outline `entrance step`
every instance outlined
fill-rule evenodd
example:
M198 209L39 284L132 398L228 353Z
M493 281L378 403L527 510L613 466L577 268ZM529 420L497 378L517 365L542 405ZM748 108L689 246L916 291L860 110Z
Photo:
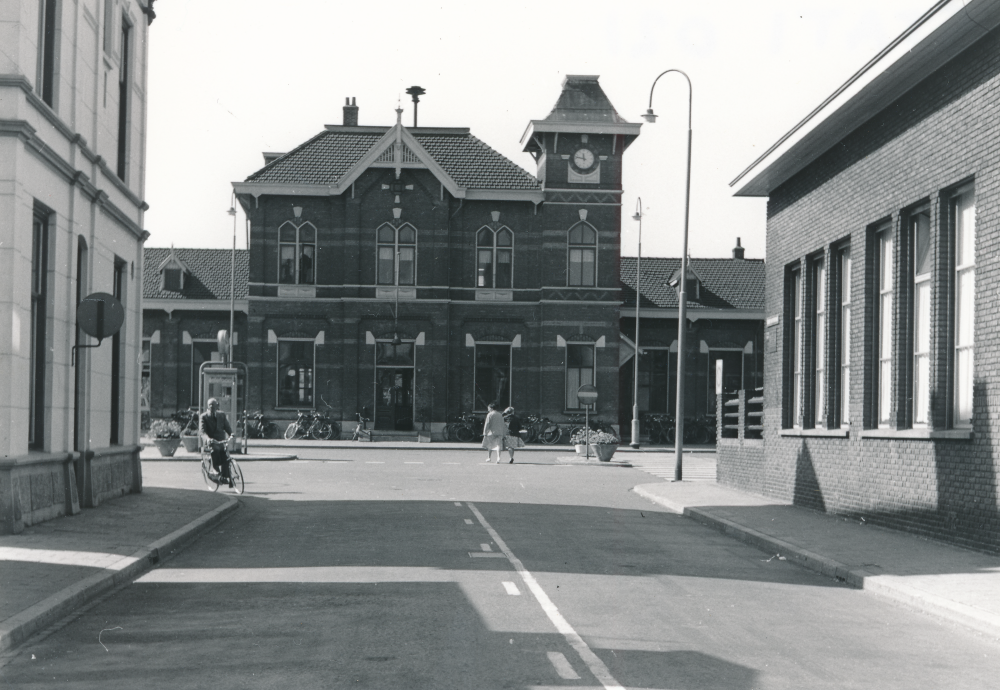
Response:
M372 432L372 440L376 442L418 442L418 431L375 430L374 430Z

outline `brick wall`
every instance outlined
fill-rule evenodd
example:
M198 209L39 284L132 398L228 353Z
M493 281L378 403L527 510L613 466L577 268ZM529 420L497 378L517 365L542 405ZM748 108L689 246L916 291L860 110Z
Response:
M720 481L828 512L843 514L976 548L1000 550L1000 509L997 478L1000 464L1000 349L995 347L1000 331L996 296L1000 287L998 206L1000 174L1000 36L995 30L935 73L771 194L768 209L766 298L768 315L781 315L781 323L772 327L765 359L765 451L760 458L743 458L743 466L720 472ZM897 230L896 266L906 266L911 249L905 240L906 211L923 202L931 204L934 295L944 295L953 258L941 241L947 229L947 193L957 185L974 180L976 201L976 277L974 417L971 438L923 439L865 437L863 431L874 426L876 385L874 304L877 272L871 262L875 227L886 221ZM851 326L850 431L846 437L789 435L781 429L788 382L785 360L787 315L784 305L786 268L848 239L851 243L853 308ZM949 335L955 314L948 300L932 299L931 429L946 429L951 394ZM912 366L905 351L911 311L905 294L897 291L893 316L897 345L893 381L906 380ZM909 420L906 390L893 389L893 427L906 428Z

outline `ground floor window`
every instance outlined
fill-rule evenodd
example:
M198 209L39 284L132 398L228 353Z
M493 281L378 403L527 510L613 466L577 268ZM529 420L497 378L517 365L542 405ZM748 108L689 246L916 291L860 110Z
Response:
M566 409L571 410L584 409L576 395L580 386L594 383L595 365L595 350L593 344L566 344Z
M277 407L314 407L314 340L279 340L277 360Z
M475 349L475 379L474 383L475 397L474 407L476 411L486 411L488 403L493 403L500 411L510 405L511 348L509 344L481 344L477 343Z

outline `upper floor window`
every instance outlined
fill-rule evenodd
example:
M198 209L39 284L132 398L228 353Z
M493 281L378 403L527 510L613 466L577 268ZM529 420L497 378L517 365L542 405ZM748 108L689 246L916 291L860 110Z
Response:
M513 233L505 227L495 231L489 228L484 227L477 233L477 265L476 286L482 288L512 288Z
M894 277L894 233L890 225L877 231L875 238L875 277L876 297L874 306L876 390L875 401L876 423L880 426L888 426L891 420L892 408L893 325Z
M597 232L592 226L584 222L580 222L570 229L568 235L568 286L592 287L596 285Z
M47 105L54 108L57 55L56 47L57 25L57 14L58 0L41 0L39 7L41 12L39 29L38 52L38 68L36 82L36 92Z
M416 229L407 224L397 228L387 224L377 229L377 284L382 285L391 285L410 286L415 285L416 238Z
M973 362L975 299L975 235L976 209L973 189L964 189L951 198L950 211L954 245L954 324L953 338L954 348L953 361L954 383L952 422L955 427L969 427L972 422L974 366Z
M313 285L315 281L316 229L310 222L297 227L290 222L286 222L279 228L279 283L284 284Z
M925 207L910 214L909 219L910 240L912 249L912 338L912 421L913 425L927 425L930 407L930 398L931 302L932 298L931 279L931 226L929 209Z

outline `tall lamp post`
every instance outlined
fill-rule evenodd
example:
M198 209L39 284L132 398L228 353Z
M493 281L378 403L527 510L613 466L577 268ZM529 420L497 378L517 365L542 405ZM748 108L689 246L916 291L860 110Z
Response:
M659 79L666 74L673 72L681 74L685 79L689 88L687 152L684 215L683 249L678 297L678 347L676 425L675 452L675 466L674 481L683 481L683 449L685 398L686 306L687 298L686 293L688 269L688 239L691 169L692 119L693 88L690 79L686 73L678 69L668 69L656 77L651 88L649 106L646 113L641 116L648 122L655 123L656 118L652 106L653 91Z
M232 366L233 359L234 337L235 290L235 260L236 244L237 222L237 213L234 203L227 213L233 217L233 241L231 259L231 297L230 312L228 360L227 365Z
M636 266L636 293L634 345L635 345L634 362L633 403L631 429L631 437L630 446L635 449L639 449L639 419L638 396L639 362L639 328L640 310L639 305L641 298L640 284L641 276L641 233L642 223L641 196L637 199L636 212L632 218L639 222L638 239L638 250Z

